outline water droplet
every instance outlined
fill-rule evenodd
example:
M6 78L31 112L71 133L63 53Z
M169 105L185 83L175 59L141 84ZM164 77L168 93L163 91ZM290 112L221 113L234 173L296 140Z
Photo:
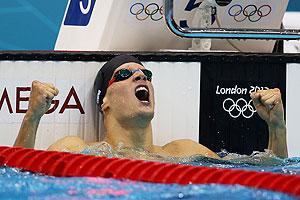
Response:
M180 192L178 195L178 198L181 199L184 197L184 194Z

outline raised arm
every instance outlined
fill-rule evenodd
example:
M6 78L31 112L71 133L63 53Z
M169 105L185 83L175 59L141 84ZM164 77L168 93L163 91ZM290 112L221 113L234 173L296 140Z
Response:
M32 84L29 102L28 109L24 117L17 137L15 141L14 146L19 146L29 148L34 148L36 136L37 129L41 118L48 110L50 108L52 99L58 94L58 89L53 86L52 84L39 82L40 81L33 81Z
M262 119L265 120L268 125L269 131L269 136L268 149L272 150L273 153L278 156L284 158L288 156L286 137L286 129L284 117L284 110L280 90L276 88L275 89L263 90L258 91L250 94L257 112Z

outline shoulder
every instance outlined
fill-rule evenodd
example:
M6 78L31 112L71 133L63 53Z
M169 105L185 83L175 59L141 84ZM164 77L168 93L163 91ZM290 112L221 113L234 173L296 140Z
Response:
M175 140L170 142L165 145L165 146L168 145L172 145L179 146L179 147L186 144L191 144L193 145L198 144L198 143L190 139L178 139L180 140Z
M163 146L164 149L167 150L172 150L174 152L179 153L188 148L189 149L194 148L196 147L197 149L200 144L190 139L181 139L179 140L175 140L170 142Z
M181 140L176 140L169 143L163 146L162 148L169 153L175 156L183 157L184 156L190 156L198 154L214 158L219 158L219 156L208 148L201 144L190 139L179 139Z
M76 136L67 136L61 139L60 139L53 144L48 148L48 150L53 151L67 151L76 152L80 152L86 148L87 144L80 138Z

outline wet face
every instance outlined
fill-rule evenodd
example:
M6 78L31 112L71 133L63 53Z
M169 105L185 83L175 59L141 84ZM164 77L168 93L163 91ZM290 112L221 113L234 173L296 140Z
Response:
M136 63L126 63L117 68L114 72L114 74L121 69L137 70L128 79L112 83L108 88L105 97L103 101L102 109L105 114L110 114L114 116L118 121L124 121L126 122L132 119L135 120L147 120L151 121L154 115L154 92L152 82L148 81L146 77L142 71L137 71L140 69L145 69L144 67Z

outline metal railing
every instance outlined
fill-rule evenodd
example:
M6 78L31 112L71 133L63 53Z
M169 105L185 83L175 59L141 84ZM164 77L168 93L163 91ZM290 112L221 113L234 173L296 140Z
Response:
M286 40L296 40L300 39L300 30L290 29L285 30L279 29L243 29L221 28L190 28L186 27L186 28L181 27L175 22L174 17L174 0L164 0L164 7L165 19L168 26L171 31L175 34L181 37L190 38L217 38L240 39L263 39Z

